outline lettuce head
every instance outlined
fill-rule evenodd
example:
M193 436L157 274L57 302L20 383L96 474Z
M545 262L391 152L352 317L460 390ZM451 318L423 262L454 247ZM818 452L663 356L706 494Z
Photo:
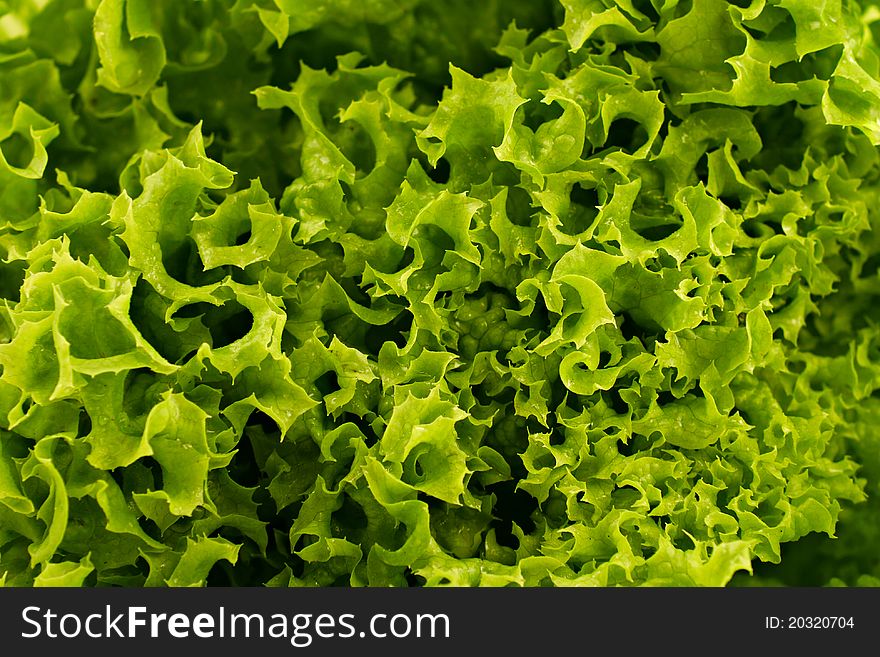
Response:
M880 538L880 5L849 0L6 0L0 3L0 581L16 586L566 586L880 583L880 567L870 549Z

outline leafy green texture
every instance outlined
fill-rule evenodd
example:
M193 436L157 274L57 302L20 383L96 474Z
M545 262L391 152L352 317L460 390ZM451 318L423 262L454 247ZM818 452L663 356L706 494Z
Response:
M880 532L880 281L880 7L851 0L448 0L9 0L0 7L0 579L16 586L371 585L545 586L787 584L877 584L880 573L873 550Z

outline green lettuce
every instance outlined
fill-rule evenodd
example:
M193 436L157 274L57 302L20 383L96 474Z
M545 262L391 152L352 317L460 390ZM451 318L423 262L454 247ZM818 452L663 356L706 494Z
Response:
M8 0L0 4L0 582L15 586L723 586L729 584L876 584L880 575L870 550L879 532L880 288L880 6L853 0L511 0L430 2L426 0Z

